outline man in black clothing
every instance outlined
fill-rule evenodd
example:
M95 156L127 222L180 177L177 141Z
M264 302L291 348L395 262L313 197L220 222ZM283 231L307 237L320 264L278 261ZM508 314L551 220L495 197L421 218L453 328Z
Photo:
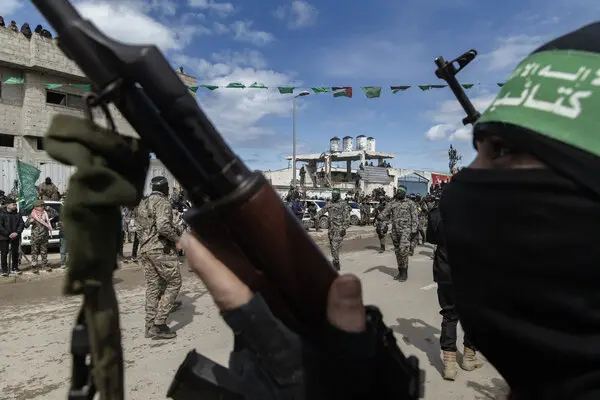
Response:
M2 276L8 276L9 272L8 267L8 255L10 250L12 269L12 273L22 273L18 268L19 254L19 248L22 232L24 229L24 222L20 214L17 209L17 205L15 200L11 198L6 198L6 210L0 214L0 256L1 260Z
M457 339L457 326L459 317L456 309L454 291L451 279L451 273L448 261L443 230L443 223L437 203L429 213L426 236L428 242L437 245L434 256L433 269L433 279L438 284L437 292L442 318L440 344L443 354L444 367L443 378L447 380L455 380L458 371L456 367ZM471 371L482 366L481 360L477 358L475 348L466 334L463 341L464 351L461 364L461 368L467 371Z

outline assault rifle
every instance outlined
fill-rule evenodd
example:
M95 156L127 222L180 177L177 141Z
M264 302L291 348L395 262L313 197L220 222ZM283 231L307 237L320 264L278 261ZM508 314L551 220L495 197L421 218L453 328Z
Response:
M481 116L472 103L457 80L456 75L473 60L474 60L477 55L477 51L472 49L453 60L448 62L441 56L436 58L434 61L438 68L435 72L436 76L446 82L467 115L462 121L463 125L474 124L479 118Z
M275 315L291 329L318 347L326 317L326 303L329 289L337 273L300 223L283 204L273 188L259 171L252 171L235 155L197 104L196 100L158 48L152 45L126 45L107 37L89 21L84 20L68 0L31 0L56 31L59 45L63 52L74 61L93 83L92 91L85 96L86 113L91 120L93 109L101 109L111 123L112 119L107 104L113 103L146 144L164 164L187 192L194 207L186 218L193 230L225 264L253 290L261 293ZM419 399L422 395L422 375L415 357L405 357L398 347L392 331L383 324L381 314L376 308L369 308L369 321L379 333L379 359L377 397L384 399ZM180 400L236 397L227 387L227 374L224 369L191 351L178 372L169 393L172 398ZM80 329L74 332L74 362L71 398L94 398L94 377L89 375L93 368L85 360L85 342Z

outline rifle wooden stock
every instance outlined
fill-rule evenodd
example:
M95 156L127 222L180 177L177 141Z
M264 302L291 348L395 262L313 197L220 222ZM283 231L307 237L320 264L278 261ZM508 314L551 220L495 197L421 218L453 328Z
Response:
M283 203L277 193L260 172L254 172L248 183L233 196L187 212L185 219L211 251L243 281L254 291L259 291L264 297L274 314L292 330L317 340L326 320L327 295L332 282L338 275L320 249L310 237L300 222Z

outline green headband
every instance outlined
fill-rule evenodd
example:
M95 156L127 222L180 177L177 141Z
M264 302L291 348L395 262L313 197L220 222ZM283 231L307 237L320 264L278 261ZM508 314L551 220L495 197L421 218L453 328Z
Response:
M600 121L600 54L571 50L551 50L533 54L520 63L489 108L483 114L475 126L475 130L485 130L486 123L503 123L517 125L591 153L600 157L600 136L597 132Z
M407 192L407 188L405 186L399 185L397 189L397 192L401 192L405 193Z

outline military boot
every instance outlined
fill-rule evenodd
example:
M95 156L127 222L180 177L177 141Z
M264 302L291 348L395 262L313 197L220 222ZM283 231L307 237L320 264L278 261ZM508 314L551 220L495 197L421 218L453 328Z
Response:
M467 371L472 371L483 366L483 362L477 357L476 352L472 349L465 347L464 350L461 364L461 368Z
M456 362L456 352L443 351L443 362L444 364L443 379L448 380L454 381L458 372Z
M400 269L397 275L396 275L394 279L400 282L404 282L407 281L408 276L407 273L407 268L402 268L404 269Z
M381 244L379 251L379 253L381 253L385 252L386 248L385 249L385 244Z
M161 324L163 325L154 325L150 328L149 333L153 339L170 339L174 338L178 335L165 324Z
M340 269L340 262L334 260L332 264L333 264L333 266L336 271L340 271L341 267Z

